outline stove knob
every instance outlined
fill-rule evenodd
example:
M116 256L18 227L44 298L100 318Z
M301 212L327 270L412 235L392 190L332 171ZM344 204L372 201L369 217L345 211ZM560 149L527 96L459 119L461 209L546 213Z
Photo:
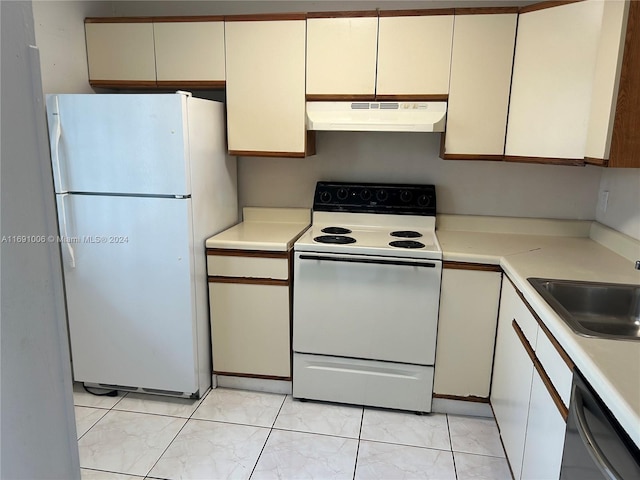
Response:
M327 203L331 201L332 197L331 193L327 191L322 191L320 194L319 198L322 203Z
M372 195L371 191L369 189L365 189L361 191L360 196L363 201L368 201L371 199Z
M376 199L379 201L383 202L387 200L388 199L388 195L387 191L383 190L378 190L376 194Z
M427 194L423 194L418 198L418 202L419 206L424 207L429 206L430 202L431 204L431 199Z
M348 193L349 195L348 189L344 188L340 188L337 192L337 198L340 200L346 200L348 197Z
M407 203L411 201L413 197L413 195L411 191L407 190L403 190L400 195L400 199L405 203Z

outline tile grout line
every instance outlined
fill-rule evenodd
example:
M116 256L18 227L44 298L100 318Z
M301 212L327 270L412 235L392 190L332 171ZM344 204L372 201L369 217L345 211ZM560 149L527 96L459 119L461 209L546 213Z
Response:
M276 415L269 430L269 432L262 447L258 456L257 457L253 467L249 475L248 480L250 480L254 473L261 456L267 444L271 434L274 430L274 426L281 411L288 395L286 393Z
M447 429L448 433L452 459L455 477L458 478L456 463L455 454L453 448L452 440L451 435L451 430L449 420L449 414L446 414Z
M356 452L354 468L353 479L354 480L356 475L358 459L360 445L361 443L361 436L364 418L364 414L365 408L363 405L361 416L360 427L358 435L358 442Z
M147 472L144 477L148 477L151 472L162 458L163 456L183 430L187 424L192 418L195 413L212 389L210 388L200 400L197 406L188 418L182 417L168 417L175 418L180 418L185 419L184 423L176 434L171 440L166 447L162 452L158 458ZM159 415L162 416L169 416L167 415Z

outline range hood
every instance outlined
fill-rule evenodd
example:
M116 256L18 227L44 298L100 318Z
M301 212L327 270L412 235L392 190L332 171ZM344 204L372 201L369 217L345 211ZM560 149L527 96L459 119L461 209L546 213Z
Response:
M443 132L445 127L446 107L446 102L306 102L307 130L340 131L377 131L400 132Z

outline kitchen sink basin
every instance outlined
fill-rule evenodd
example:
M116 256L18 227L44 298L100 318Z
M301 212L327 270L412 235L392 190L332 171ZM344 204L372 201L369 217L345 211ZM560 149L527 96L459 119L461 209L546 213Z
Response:
M574 332L583 336L605 338L633 340L640 340L640 285L634 285L535 278L528 278L529 282L535 289Z

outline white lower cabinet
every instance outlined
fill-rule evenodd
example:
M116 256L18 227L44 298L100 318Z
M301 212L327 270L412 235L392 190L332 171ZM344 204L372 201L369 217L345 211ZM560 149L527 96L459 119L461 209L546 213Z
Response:
M521 479L534 480L559 479L565 433L566 423L552 399L538 372L534 371L530 400L527 428L521 475Z
M210 313L212 336L213 370L215 374L287 379L291 379L291 296L288 252L236 252L230 253L223 251L215 253L208 252L207 259Z
M258 375L282 377L290 377L289 310L289 287L277 285L261 285L237 283L209 283L210 311L212 320L213 366L215 373L237 373L247 375Z
M503 283L495 353L491 397L491 402L507 457L515 479L552 480L559 477L565 435L567 410L565 396L571 384L571 369L553 345L544 328L539 325L525 303L519 296L511 282L506 279Z
M502 297L498 324L491 396L491 402L507 457L510 463L515 478L520 479L525 440L532 378L534 367L532 362L523 346L512 325L513 320L518 321L517 316L519 312L519 299L513 287L508 280L503 280ZM535 322L534 318L526 319Z
M475 397L488 398L490 389L492 364L501 280L502 275L500 271L490 271L472 270L460 265L456 268L452 268L445 263L442 275L435 368L434 389L435 394L459 397Z

